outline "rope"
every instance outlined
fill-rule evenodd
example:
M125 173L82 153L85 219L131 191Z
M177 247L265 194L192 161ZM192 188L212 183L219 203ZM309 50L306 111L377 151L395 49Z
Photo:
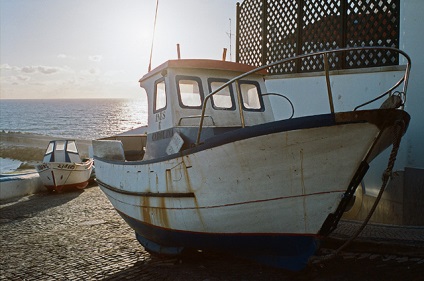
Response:
M152 55L154 43L155 32L156 28L156 23L158 11L159 0L156 0L155 18L154 19L153 35L152 38L150 54L149 61L148 71L150 72L151 71Z
M383 173L382 178L382 184L380 190L376 199L370 211L364 221L360 227L349 240L348 240L334 252L324 256L311 258L311 261L318 261L323 262L334 258L344 249L355 239L356 239L366 226L373 214L381 198L389 180L392 174L392 172L396 158L400 145L401 140L405 125L404 121L397 121L395 125L394 131L394 135L393 146L390 155L387 168Z

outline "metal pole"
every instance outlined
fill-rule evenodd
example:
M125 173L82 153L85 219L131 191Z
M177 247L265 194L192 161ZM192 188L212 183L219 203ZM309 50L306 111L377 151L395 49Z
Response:
M239 80L235 81L236 92L237 94L237 98L239 109L240 117L242 128L245 128L245 121L243 112L243 108L242 103L241 94L239 86Z
M329 68L327 52L323 54L324 62L325 73L327 88L328 94L330 107L331 113L334 113L334 107L332 93L330 80L329 73Z

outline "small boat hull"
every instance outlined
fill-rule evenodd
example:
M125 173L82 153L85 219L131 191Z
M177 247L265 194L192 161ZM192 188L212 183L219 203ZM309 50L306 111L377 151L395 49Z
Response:
M55 162L47 163L43 163L36 166L36 168L45 187L50 191L56 191L60 192L65 189L84 189L88 185L93 165L93 160L91 159L87 161L82 163L59 163Z

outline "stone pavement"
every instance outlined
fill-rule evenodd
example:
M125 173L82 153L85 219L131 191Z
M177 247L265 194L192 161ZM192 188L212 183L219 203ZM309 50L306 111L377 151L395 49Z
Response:
M424 243L422 228L400 228L377 225L368 226L355 244L335 258L327 262L312 264L302 271L295 273L268 267L238 258L217 253L200 252L181 259L151 257L137 242L132 231L119 216L97 185L81 191L65 192L61 194L42 193L14 200L0 202L0 280L284 280L424 280L424 255L421 251ZM342 222L327 244L324 240L323 248L318 254L326 254L339 242L346 238L358 224L351 222ZM407 248L409 252L396 250L386 246L395 244ZM377 251L384 242L385 252Z
M402 249L407 252L411 252L411 248L415 250L417 254L424 255L424 226L401 226L369 223L365 227L355 240L354 240L357 244L362 243L371 245L372 244L379 246L385 245L387 247ZM359 229L363 222L350 221L342 220L335 231L331 234L330 238L344 240L348 239Z

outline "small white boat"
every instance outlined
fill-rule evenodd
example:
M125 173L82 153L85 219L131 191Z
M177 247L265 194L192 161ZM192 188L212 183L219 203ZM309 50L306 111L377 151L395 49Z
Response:
M141 77L140 83L146 90L148 98L148 126L141 129L142 133L122 135L108 140L93 141L94 158L96 163L96 180L117 211L135 231L137 239L150 253L177 255L193 249L226 251L278 267L299 270L305 266L318 247L317 241L334 230L344 211L352 199L353 194L367 171L371 160L392 144L395 131L399 130L400 138L406 130L410 117L403 109L409 70L409 57L399 50L388 48L405 56L408 62L404 77L380 97L389 98L382 109L379 102L377 108L364 110L359 107L346 112L335 112L332 106L332 93L328 87L329 113L275 120L269 96L282 94L268 93L264 81L267 67L311 56L331 57L334 52L352 51L360 52L371 48L351 48L310 54L280 61L255 69L249 66L231 62L206 60L170 60ZM329 73L327 68L324 77L329 85Z
M36 193L44 190L43 184L41 182L39 175L36 171L32 170L25 171L17 171L8 173L0 174L0 200L10 199L10 198L26 196L27 195Z
M75 140L52 140L49 144L44 155L43 162L42 164L36 165L36 169L40 176L41 180L46 188L50 191L55 191L60 192L64 189L72 188L83 189L88 185L93 167L93 159L87 159L83 161L80 157Z

